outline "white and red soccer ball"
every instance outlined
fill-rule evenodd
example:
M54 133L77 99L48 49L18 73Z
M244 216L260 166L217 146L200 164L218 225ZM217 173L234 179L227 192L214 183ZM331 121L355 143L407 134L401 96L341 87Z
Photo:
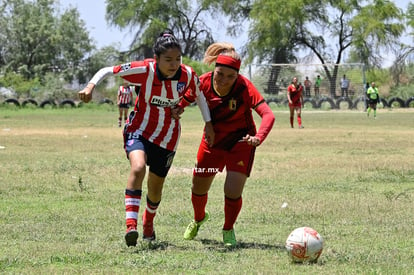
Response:
M287 238L285 246L292 261L300 263L307 262L317 262L318 259L322 252L324 243L323 239L319 233L315 230L309 227L300 227L292 231Z

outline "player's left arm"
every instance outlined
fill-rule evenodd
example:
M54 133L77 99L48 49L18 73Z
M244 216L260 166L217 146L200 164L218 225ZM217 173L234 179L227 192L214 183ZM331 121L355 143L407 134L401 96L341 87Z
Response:
M252 140L251 145L258 146L263 143L273 127L275 121L275 117L271 109L257 89L256 89L252 83L249 87L249 92L251 100L252 107L261 118L260 126L258 131L254 137L254 138L258 140ZM250 137L250 139L253 137L247 136L244 139L250 144L248 140Z
M263 143L263 142L266 138L272 129L275 121L275 117L272 110L271 109L267 103L263 100L264 101L259 104L254 109L261 118L261 121L259 129L255 136L259 139L259 144L255 145L257 146Z

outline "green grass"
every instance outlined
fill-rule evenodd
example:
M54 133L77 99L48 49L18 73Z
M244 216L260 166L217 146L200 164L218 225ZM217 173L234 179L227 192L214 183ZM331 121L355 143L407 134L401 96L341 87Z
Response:
M243 207L235 227L239 244L236 249L228 250L222 246L221 228L223 223L223 175L218 175L209 194L208 208L212 219L204 225L194 241L185 241L182 236L187 225L192 220L192 209L190 197L191 175L203 124L197 108L187 108L182 119L182 137L174 163L165 184L162 201L155 222L157 241L150 245L140 241L137 247L127 248L124 242L124 191L129 168L123 149L121 130L117 126L117 109L108 107L71 109L20 109L0 108L0 274L289 274L412 274L414 258L413 216L414 184L414 111L407 109L380 109L377 120L367 119L366 113L357 111L303 111L304 130L290 129L288 113L285 108L275 109L276 123L266 142L257 149L254 169L246 185L243 197ZM299 226L311 226L325 238L325 247L319 262L313 265L290 264L284 248L284 243L290 231ZM288 202L288 208L280 208L283 202Z

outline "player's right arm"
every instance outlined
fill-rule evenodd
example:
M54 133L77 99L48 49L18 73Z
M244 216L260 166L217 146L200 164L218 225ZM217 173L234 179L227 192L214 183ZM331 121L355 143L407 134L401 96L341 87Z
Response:
M92 94L94 89L97 84L109 75L113 75L113 67L106 67L101 69L93 76L93 77L89 82L85 88L79 92L78 93L79 99L86 103L88 103L92 98Z
M78 93L81 100L85 102L89 102L92 98L92 94L95 87L103 80L107 77L113 75L117 75L136 85L142 84L142 79L147 71L147 64L143 61L140 62L136 61L115 66L101 68L93 77L85 88Z

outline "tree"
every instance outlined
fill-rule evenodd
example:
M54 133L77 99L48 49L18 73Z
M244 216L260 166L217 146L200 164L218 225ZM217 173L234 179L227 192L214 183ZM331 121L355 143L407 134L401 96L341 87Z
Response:
M113 64L118 64L124 61L119 51L112 46L107 46L95 52L84 61L84 70L79 70L77 77L80 84L85 84L88 80L92 78L95 73L100 69L107 66L113 66ZM105 80L103 84L105 86Z
M322 17L321 11L314 6L307 7L297 1L258 0L253 3L250 14L251 21L251 26L249 30L249 42L247 53L248 61L256 60L258 62L267 61L273 64L295 63L299 61L297 54L301 47L298 37L298 33L306 20L314 19ZM267 91L271 92L276 88L281 68L280 66L272 66L269 76L267 87ZM304 9L301 9L298 5L302 5Z
M135 58L153 57L152 47L157 36L166 28L172 29L177 37L182 43L183 55L192 58L202 58L205 48L214 41L209 27L202 19L203 13L207 14L209 10L208 1L197 1L179 0L175 1L163 0L154 0L152 1L138 0L129 1L125 0L108 0L106 8L106 19L112 24L121 28L129 27L130 29L135 31L134 38L131 47L131 52L136 54Z
M56 0L38 0L34 1L20 0L12 0L4 1L0 0L0 10L2 13L2 17L0 21L0 41L2 42L0 50L0 61L3 71L10 72L16 72L22 75L26 79L38 78L42 80L47 72L63 73L67 80L72 80L80 66L83 59L93 48L83 21L80 20L79 13L73 9L66 11L60 18L56 13Z
M250 61L256 58L272 62L283 59L288 62L298 58L300 50L307 52L309 56L315 56L323 66L325 74L331 85L330 92L334 96L337 78L338 66L331 68L327 64L339 64L344 61L345 52L355 51L360 61L368 65L381 66L381 61L385 51L393 47L405 29L402 22L403 14L392 2L385 0L362 1L352 0L293 0L289 1L279 0L257 0L253 1L245 0L240 1L228 0L223 3L223 9L232 19L234 23L241 22L236 12L247 11L250 22L248 52Z
M85 23L80 18L79 12L75 9L69 9L61 16L57 26L57 36L58 44L56 45L59 54L55 56L54 62L54 67L61 71L66 81L72 82L75 78L79 79L83 73L84 61L94 48L85 27Z
M3 61L7 71L12 71L21 73L26 78L34 78L36 71L41 71L48 67L47 61L51 60L56 53L56 51L48 46L52 44L54 28L56 22L52 15L53 11L50 5L50 1L44 0L37 3L26 2L22 0L13 0L2 4L3 8L3 17L7 24L3 25L4 28L2 32L7 42L3 47Z
M409 44L403 44L399 47L394 50L394 54L396 58L393 64L390 69L394 81L397 87L400 83L400 79L404 72L411 69L414 58L414 48L411 43ZM412 41L414 38L414 31L413 33L414 25L414 3L409 3L405 14L406 24L410 29L410 32L407 32L407 37L411 37ZM407 79L406 83L411 81L411 79Z

